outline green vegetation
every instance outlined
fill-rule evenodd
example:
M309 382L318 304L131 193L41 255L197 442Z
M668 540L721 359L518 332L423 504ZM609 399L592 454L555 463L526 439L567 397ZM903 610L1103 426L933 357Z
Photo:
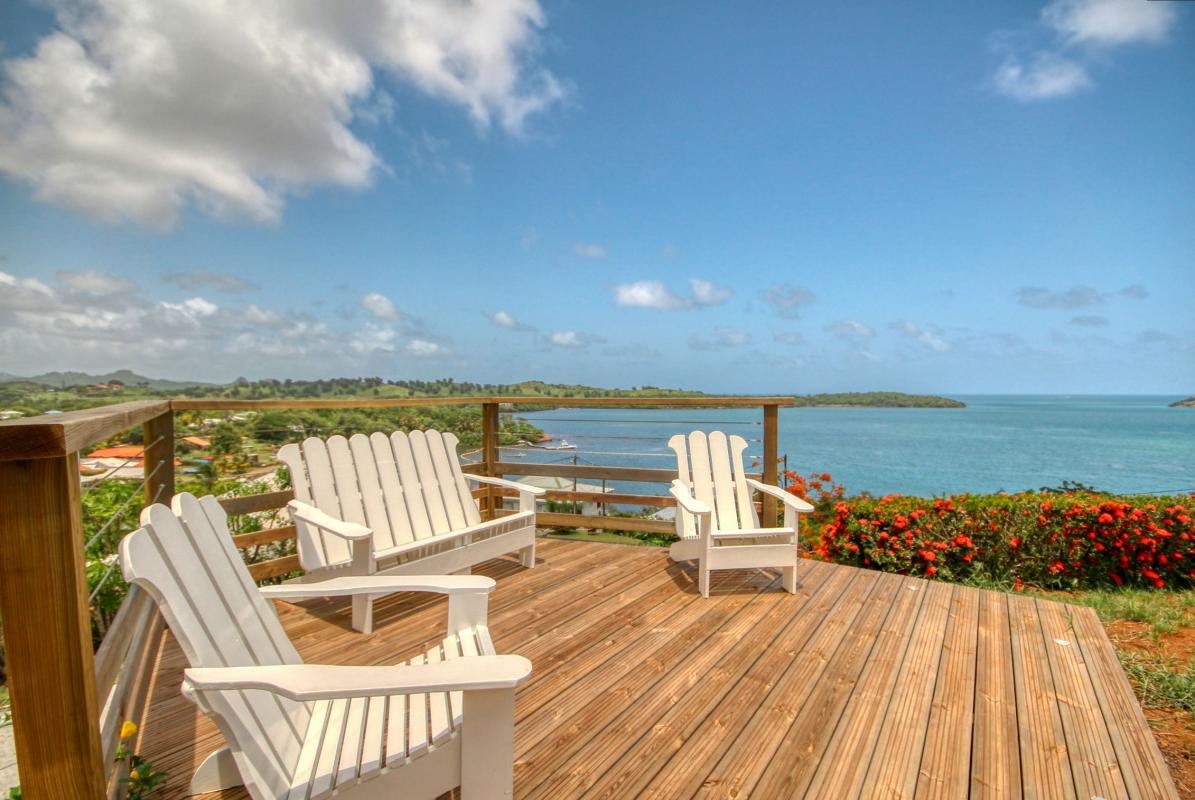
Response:
M964 402L944 397L929 395L914 395L897 392L848 392L805 395L795 396L795 406L800 407L880 407L903 408L961 408L966 407Z
M1182 400L1176 401L1170 404L1170 407L1177 408L1195 408L1195 395Z
M1121 664L1133 685L1142 705L1149 708L1180 709L1189 712L1195 711L1195 663L1189 662L1183 668L1176 668L1169 659L1157 654L1146 654L1117 650ZM1195 717L1190 720L1195 724Z
M1158 592L1153 590L1123 588L1119 589L1096 590L1068 593L1064 595L1050 594L1050 598L1093 608L1104 622L1124 621L1147 624L1150 638L1156 641L1160 636L1175 634L1181 629L1195 624L1195 591Z

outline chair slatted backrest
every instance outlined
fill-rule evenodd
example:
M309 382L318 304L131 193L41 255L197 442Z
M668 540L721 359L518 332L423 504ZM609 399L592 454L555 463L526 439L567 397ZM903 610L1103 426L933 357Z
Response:
M187 493L175 497L176 513L162 504L151 505L141 513L141 527L121 540L120 555L125 579L142 587L156 602L191 666L206 667L294 664L302 663L271 605L261 596L232 541L225 512L213 496L199 500ZM270 796L284 796L311 716L309 706L262 691L209 692L204 695L230 745L244 757L237 760L244 778Z
M686 436L679 433L670 438L668 445L676 453L678 461L678 478L688 487L695 498L709 506L712 512L712 523L715 529L726 531L758 528L758 517L753 504L743 465L743 455L748 446L746 440L736 435L729 436L717 430L707 435L701 431L695 431ZM694 531L691 515L678 508L686 535L692 535Z
M339 434L324 440L314 437L282 447L277 455L290 471L296 498L342 520L365 525L373 531L374 550L384 550L481 523L479 508L467 485L457 453L459 439L451 433L417 430L412 432L357 434L347 439ZM350 546L338 536L317 533L299 540L300 559L305 570L317 569L350 559Z

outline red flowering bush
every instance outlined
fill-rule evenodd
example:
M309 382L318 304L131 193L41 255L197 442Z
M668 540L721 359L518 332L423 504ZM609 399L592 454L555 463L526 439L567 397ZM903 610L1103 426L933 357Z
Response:
M820 533L813 549L819 557L838 563L947 580L979 580L1015 584L1027 583L1046 588L1076 588L1106 585L1169 588L1195 587L1195 496L1162 498L1114 497L1086 493L1064 494L1031 492L1012 495L962 495L945 498L921 498L892 495L881 498L861 497L835 502L829 514L819 514Z

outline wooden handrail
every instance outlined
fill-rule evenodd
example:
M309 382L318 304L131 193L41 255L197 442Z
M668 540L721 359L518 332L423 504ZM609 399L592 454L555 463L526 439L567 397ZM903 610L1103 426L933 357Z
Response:
M171 412L171 402L167 400L146 400L125 403L52 415L44 415L0 421L0 461L5 461L59 457L74 453L129 429Z
M567 408L621 407L628 408L660 407L753 408L764 406L792 407L795 403L793 396L611 397L490 396L489 396L453 396L443 397L266 399L252 400L220 398L176 398L170 402L174 411L197 410L328 409L484 405L488 404L532 406L539 405Z

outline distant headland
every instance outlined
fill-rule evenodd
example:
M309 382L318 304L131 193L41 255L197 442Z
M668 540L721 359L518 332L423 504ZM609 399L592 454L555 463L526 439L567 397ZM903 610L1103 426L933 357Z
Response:
M1192 396L1185 399L1176 401L1168 405L1174 408L1195 408L1195 396Z
M954 399L932 395L915 395L898 392L849 392L845 393L830 393L795 396L796 407L881 407L896 408L964 408L967 404Z

